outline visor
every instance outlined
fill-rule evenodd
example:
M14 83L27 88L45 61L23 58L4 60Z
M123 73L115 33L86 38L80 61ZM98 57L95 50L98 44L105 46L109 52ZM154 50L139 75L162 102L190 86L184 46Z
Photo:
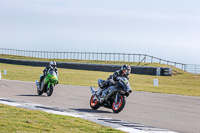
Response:
M57 65L52 65L50 66L55 67Z
M126 75L127 74L130 74L131 73L131 69L129 70L125 70Z

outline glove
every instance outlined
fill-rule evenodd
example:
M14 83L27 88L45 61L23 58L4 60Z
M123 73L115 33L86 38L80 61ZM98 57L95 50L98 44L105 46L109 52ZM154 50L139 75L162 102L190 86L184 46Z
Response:
M118 82L123 81L120 77L117 77L117 80L120 81Z
M113 84L115 84L115 81L112 79L110 79L110 82Z

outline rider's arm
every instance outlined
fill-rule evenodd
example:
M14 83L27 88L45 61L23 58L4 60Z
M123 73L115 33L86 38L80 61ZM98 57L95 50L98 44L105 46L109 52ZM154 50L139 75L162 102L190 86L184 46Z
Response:
M116 81L118 79L116 79L119 75L119 70L115 72L114 72L113 76L113 80Z
M46 67L43 71L44 75L46 75L49 68L50 67Z
M126 78L129 80L129 76L127 74Z
M55 71L58 76L58 74L57 67L56 69L55 67Z

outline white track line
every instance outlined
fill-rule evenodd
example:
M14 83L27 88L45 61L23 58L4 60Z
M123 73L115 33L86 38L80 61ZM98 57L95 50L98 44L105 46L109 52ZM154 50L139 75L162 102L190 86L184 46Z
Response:
M103 117L98 115L95 115L87 113L82 113L77 111L66 109L60 109L53 107L43 105L39 104L35 104L21 101L15 101L10 99L2 98L0 96L0 103L12 106L24 108L34 110L38 110L43 111L49 113L62 115L75 117L84 119L92 121L105 126L112 127L112 128L127 132L132 133L176 133L178 132L171 131L164 129L163 129L152 127L147 126L139 124L136 124L124 121L118 120L116 120L112 118Z

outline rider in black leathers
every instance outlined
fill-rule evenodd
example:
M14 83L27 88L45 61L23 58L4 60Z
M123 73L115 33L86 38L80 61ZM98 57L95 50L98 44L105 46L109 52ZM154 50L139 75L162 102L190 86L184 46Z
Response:
M109 85L114 85L117 80L117 77L126 77L129 81L129 75L131 71L131 67L128 65L123 65L121 68L121 70L118 70L114 72L114 74L109 76L107 80L103 83L102 83L100 87L103 89L106 87L111 86Z
M57 75L58 73L56 65L56 62L55 61L51 61L47 67L43 70L43 74L40 79L39 84L40 86L41 84L41 83L44 79L44 78L47 74L48 70L53 69L53 71L55 71Z

